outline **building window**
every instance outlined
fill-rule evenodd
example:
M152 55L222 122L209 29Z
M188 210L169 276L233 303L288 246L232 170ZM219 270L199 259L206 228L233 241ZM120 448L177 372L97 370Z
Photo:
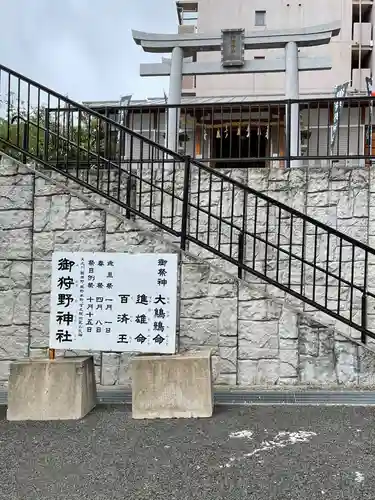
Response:
M266 26L266 11L262 10L263 11L258 10L260 11L255 11L255 26Z
M197 26L198 16L198 3L193 1L188 3L177 1L177 12L180 25L193 26Z
M185 25L196 25L198 20L198 13L196 12L188 12L184 11L182 15L182 24Z

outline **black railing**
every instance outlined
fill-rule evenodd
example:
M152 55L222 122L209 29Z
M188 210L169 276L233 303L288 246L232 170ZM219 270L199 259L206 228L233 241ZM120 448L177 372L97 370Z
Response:
M179 106L159 105L101 108L94 108L99 112L110 117L116 117L130 128L162 145L205 163L210 162L210 166L237 167L290 166L290 161L297 161L301 164L325 164L329 161L347 165L352 164L363 165L375 159L375 138L372 133L373 97L348 97L346 98L303 99L296 101L247 102L220 104L186 104ZM298 116L297 129L288 126L293 105L298 107ZM296 133L300 136L294 149L290 138L291 133ZM170 109L178 109L178 113L169 114Z
M367 310L373 309L375 296L368 284L369 267L375 264L375 250L358 241L307 216L185 155L174 153L111 119L76 103L0 65L2 114L0 125L0 140L3 150L20 161L33 160L124 208L126 216L133 215L146 220L179 239L181 248L210 257L218 257L228 271L248 280L250 275L278 288L345 325L360 332L363 343L368 335L375 339L375 333L367 324ZM122 139L117 141L107 140L113 134Z

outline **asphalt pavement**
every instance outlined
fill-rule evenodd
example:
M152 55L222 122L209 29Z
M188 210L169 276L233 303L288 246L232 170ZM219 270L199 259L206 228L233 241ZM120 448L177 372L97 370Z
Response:
M52 422L14 423L5 421L5 408L1 408L0 433L0 499L35 500L113 500L183 500L254 499L258 500L375 499L375 451L374 408L352 407L291 407L274 406L217 408L213 418L199 420L133 421L128 406L100 406L80 422Z

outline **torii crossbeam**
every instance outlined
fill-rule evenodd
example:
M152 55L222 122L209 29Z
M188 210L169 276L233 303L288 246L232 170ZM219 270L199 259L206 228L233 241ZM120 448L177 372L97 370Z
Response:
M220 34L206 34L202 33L186 34L158 34L132 31L134 41L143 48L144 52L161 53L172 53L171 60L163 59L161 63L151 64L141 64L140 76L170 76L168 104L177 106L181 104L182 76L187 75L203 75L241 73L258 73L285 72L286 76L285 98L295 100L299 99L299 71L327 70L332 68L330 58L318 58L298 57L298 47L316 46L328 44L332 38L340 33L340 24L336 22L331 24L299 29L279 30L267 30L260 32L246 32L242 29L228 30L222 30ZM299 108L298 103L291 106L290 134L291 140L291 156L297 156L299 149ZM262 60L246 60L244 56L245 50L260 49L274 49L285 48L285 58ZM177 142L178 107L169 109L168 120L168 147L176 150ZM221 51L222 57L221 62L184 62L184 58L203 51Z

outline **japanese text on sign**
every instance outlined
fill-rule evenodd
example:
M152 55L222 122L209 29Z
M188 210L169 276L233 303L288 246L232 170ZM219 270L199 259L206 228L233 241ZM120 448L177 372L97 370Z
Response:
M91 350L127 352L175 353L176 342L177 255L173 254L133 254L54 252L52 262L52 281L50 331L50 347L57 349Z
M222 51L221 49L222 63L223 67L227 67L244 66L244 29L230 29L228 30L222 30Z

